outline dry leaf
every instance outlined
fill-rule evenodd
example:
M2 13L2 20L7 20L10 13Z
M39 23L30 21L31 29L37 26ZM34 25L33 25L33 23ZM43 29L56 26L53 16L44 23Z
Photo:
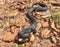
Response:
M33 34L31 33L30 41L33 42L35 38Z
M6 16L12 17L10 16L16 16L18 14L18 10L9 10L11 11L6 11Z
M59 33L60 33L60 28L57 28L54 22L52 22L51 25L52 28Z
M49 38L51 35L50 31L51 32L48 28L46 28L42 30L41 33L41 37L44 38Z
M7 42L12 41L13 41L18 33L18 29L15 29L15 32L12 34L11 32L7 31L3 38L3 41L9 41Z

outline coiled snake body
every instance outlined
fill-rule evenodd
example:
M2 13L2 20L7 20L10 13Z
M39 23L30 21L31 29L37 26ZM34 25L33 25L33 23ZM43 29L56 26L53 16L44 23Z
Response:
M36 3L34 3L30 9L28 11L27 15L26 15L30 20L32 22L31 26L27 28L22 30L23 31L19 31L18 36L18 38L28 38L30 33L30 31L31 33L33 29L34 30L36 28L37 24L36 20L32 17L32 12L35 11L46 11L47 10L47 6L45 4L38 2ZM41 8L37 7L39 8L35 7L32 7L37 4L38 4L42 7Z

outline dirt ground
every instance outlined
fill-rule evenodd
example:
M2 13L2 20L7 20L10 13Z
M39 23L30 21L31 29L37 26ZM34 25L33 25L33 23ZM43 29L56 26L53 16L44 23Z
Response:
M0 47L60 47L60 0L0 0ZM30 32L30 37L28 38L23 39L19 39L17 38L18 36L17 37L18 32L24 29L24 28L28 28L30 26L31 22L30 21L26 16L26 14L29 9L32 5L32 4L36 2L42 2L46 4L48 8L48 10L43 12L34 12L33 15L34 19L35 18L37 22L36 33L35 34L31 33ZM20 44L17 43L13 40L16 40L21 41L26 43ZM56 5L57 4L59 5ZM30 42L27 42L28 41Z

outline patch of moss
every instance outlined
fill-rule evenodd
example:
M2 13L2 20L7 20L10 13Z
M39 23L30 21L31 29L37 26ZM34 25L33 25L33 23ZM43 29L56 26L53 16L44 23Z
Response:
M60 12L55 12L54 15L59 16L60 16Z
M17 47L24 47L24 44L22 44Z
M51 17L50 21L53 22L53 21L58 23L59 28L60 26L60 12L57 12L53 13L53 15Z

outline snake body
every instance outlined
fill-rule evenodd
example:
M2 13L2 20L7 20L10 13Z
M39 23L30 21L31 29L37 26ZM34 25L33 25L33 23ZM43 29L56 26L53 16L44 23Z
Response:
M28 38L31 31L32 33L32 29L33 30L36 28L37 24L36 20L33 18L32 13L32 12L36 11L40 11L38 12L42 11L46 11L47 10L47 6L45 4L38 2L36 3L34 3L30 9L29 8L27 15L26 13L27 18L33 23L30 25L31 26L27 28L22 30L23 31L19 31L18 36L18 38ZM42 7L41 8L33 7L35 5L38 4Z
M38 8L40 7L37 8L36 6L36 11L39 12L41 12L42 10L42 12L47 10L48 8L46 4L38 2L35 3L31 6L34 7L34 5L38 5L37 4L42 7Z
M26 15L30 20L32 23L30 26L31 27L29 27L25 29L24 29L18 33L19 38L25 38L29 37L29 33L36 28L37 24L36 20L32 17L32 13L35 9L34 6L32 9L31 7Z

